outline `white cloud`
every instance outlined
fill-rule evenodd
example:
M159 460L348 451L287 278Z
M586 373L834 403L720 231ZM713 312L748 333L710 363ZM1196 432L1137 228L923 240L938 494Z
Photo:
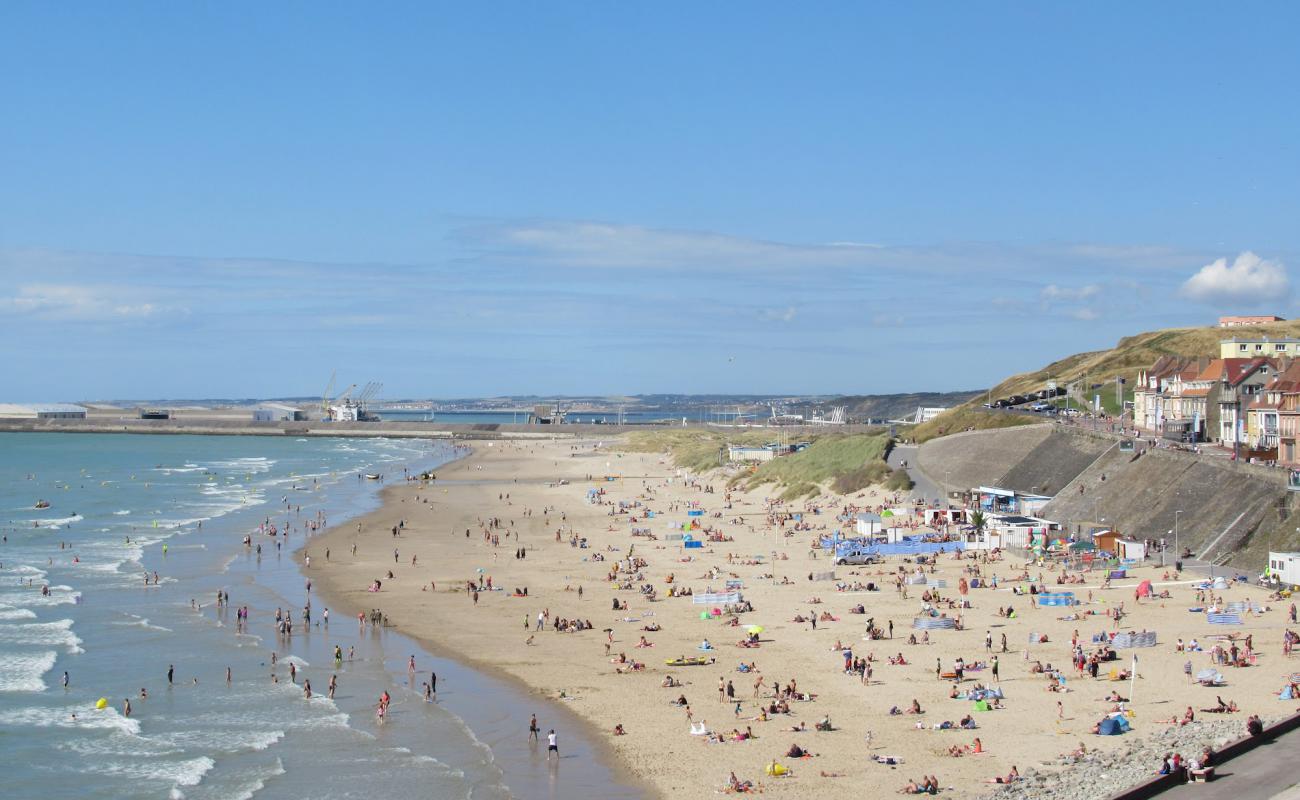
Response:
M578 221L537 221L490 224L460 230L456 237L474 246L488 248L496 257L559 264L574 267L614 268L662 268L666 269L867 266L869 258L883 249L876 245L841 242L826 244L794 244L701 231L659 229L636 225Z
M1076 287L1063 287L1055 284L1051 284L1043 288L1040 294L1041 299L1046 302L1080 302L1096 297L1101 293L1102 287L1096 284L1092 284Z
M11 296L0 297L0 310L17 315L28 315L47 319L65 321L105 321L149 318L159 314L177 312L186 313L187 309L163 305L149 301L141 302L136 292L108 286L48 284L29 284L18 287Z
M792 306L782 309L765 309L759 312L760 319L767 321L776 321L788 323L794 320L797 314L797 309Z
M1239 305L1255 305L1282 300L1290 294L1289 274L1280 262L1264 259L1249 251L1243 251L1229 264L1225 257L1204 266L1182 285L1181 294L1189 299L1215 306Z
M1089 307L1082 307L1071 310L1067 313L1071 318L1082 321L1090 321L1098 319L1101 314L1097 309Z

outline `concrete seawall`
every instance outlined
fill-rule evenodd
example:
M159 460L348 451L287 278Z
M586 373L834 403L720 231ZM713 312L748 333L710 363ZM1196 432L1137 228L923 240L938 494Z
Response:
M1054 494L1070 482L1115 443L1108 440L1087 435L1049 423L1038 425L961 433L933 440L921 446L919 462L925 472L950 490L964 490L981 485L995 486L1031 493Z
M1041 514L1073 531L1088 523L1100 523L1138 539L1167 539L1172 553L1176 528L1178 544L1202 558L1227 563L1247 571L1261 570L1268 550L1296 549L1300 538L1293 512L1300 509L1296 494L1286 490L1286 471L1231 461L1223 457L1172 450L1119 451L1119 437L1078 428L1049 424L1016 428L962 433L928 442L921 447L918 461L928 475L958 491L985 484L1056 496Z

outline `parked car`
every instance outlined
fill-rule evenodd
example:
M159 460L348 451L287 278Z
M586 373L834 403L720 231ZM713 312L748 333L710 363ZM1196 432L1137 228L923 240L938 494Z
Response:
M1043 401L1039 401L1030 406L1030 410L1036 412L1042 412L1047 411L1053 408L1052 404Z
M861 565L867 565L883 563L884 559L879 555L871 553L852 553L841 556L838 556L835 561L835 565L850 565L854 566Z

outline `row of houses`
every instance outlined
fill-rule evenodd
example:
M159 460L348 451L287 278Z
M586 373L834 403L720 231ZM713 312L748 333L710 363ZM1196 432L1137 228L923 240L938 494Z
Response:
M1134 392L1133 419L1136 427L1167 439L1189 443L1215 443L1261 458L1295 465L1298 456L1297 435L1300 431L1300 356L1300 339L1234 338L1221 341L1219 358L1164 356L1149 368L1139 372Z

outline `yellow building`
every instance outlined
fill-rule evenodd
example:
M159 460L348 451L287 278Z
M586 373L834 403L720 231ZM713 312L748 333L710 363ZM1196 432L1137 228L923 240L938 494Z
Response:
M1296 357L1300 356L1300 339L1292 338L1245 337L1231 337L1233 338L1221 340L1219 358Z

